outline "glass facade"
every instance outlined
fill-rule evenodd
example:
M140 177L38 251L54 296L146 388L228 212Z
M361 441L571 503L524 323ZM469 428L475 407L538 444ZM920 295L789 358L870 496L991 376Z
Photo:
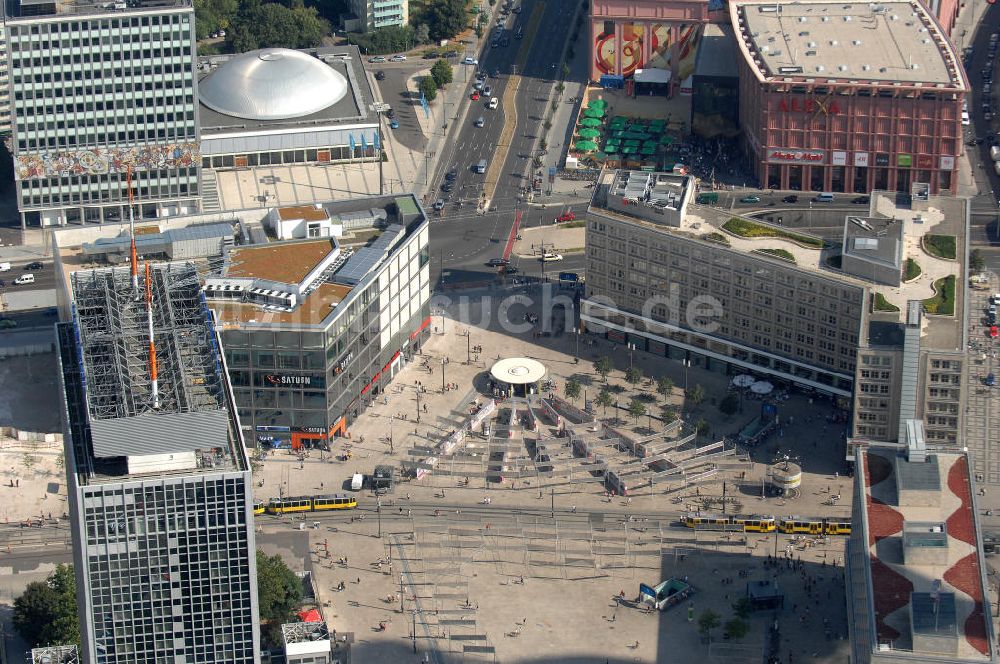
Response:
M255 661L253 630L254 621L251 558L255 554L249 539L251 494L249 473L234 473L88 486L80 489L85 535L85 567L83 571L92 621L92 644L96 655L95 664L174 662L205 663L251 663Z
M195 86L193 11L188 6L161 11L123 14L72 15L16 19L6 23L6 39L10 65L9 86L13 117L12 145L22 213L28 210L77 208L74 214L56 215L62 223L80 217L78 205L120 203L127 200L127 170L131 165L136 198L146 203L188 201L198 197L199 165Z

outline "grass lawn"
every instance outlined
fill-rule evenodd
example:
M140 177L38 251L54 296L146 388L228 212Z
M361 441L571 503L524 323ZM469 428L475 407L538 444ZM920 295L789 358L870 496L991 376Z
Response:
M755 250L760 253L765 254L794 263L796 263L794 255L790 252L784 249L776 248L763 248Z
M934 297L922 301L928 314L953 315L955 308L955 294L956 278L953 274L935 281L934 288L936 293Z
M899 312L899 307L886 300L882 293L875 293L874 302L874 310L877 312Z
M769 237L776 237L791 240L811 248L821 249L823 245L822 240L782 230L737 217L733 217L721 227L725 230L739 236L748 238Z
M930 254L938 258L953 260L956 258L956 237L949 235L925 235L923 238L923 248Z
M904 277L904 281L910 281L916 278L921 274L922 270L917 262L911 258L907 258L905 264Z

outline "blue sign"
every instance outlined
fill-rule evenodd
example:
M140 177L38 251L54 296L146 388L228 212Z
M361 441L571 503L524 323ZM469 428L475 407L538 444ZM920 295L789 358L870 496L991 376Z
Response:
M356 147L356 143L354 138L352 134L349 134L349 142L351 150L351 155L353 158Z
M425 113L425 118L429 119L430 113L429 106L425 94L421 90L420 104L423 109Z
M639 588L640 595L645 595L655 600L656 596L656 593L653 588L645 584L640 583Z
M571 272L559 272L559 280L569 282L578 282L578 274Z

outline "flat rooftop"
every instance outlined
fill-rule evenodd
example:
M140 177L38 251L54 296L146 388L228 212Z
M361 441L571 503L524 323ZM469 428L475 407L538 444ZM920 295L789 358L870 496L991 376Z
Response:
M27 20L41 17L108 14L117 15L139 12L161 11L191 7L191 0L123 0L119 2L112 0L9 0L6 4L7 12L5 19L10 21Z
M335 249L335 243L329 239L312 241L298 241L236 247L230 250L228 256L229 261L225 276L264 279L289 284L299 284L317 264Z
M984 589L983 562L979 555L967 455L928 450L927 461L909 461L905 451L892 448L869 448L861 452L859 481L865 492L864 536L871 556L864 556L871 583L878 643L891 643L890 650L919 655L941 655L941 650L925 650L919 637L928 636L957 639L957 658L948 661L991 661L990 631L984 615L988 610ZM936 550L935 556L920 556L918 563L904 561L904 540L911 548ZM939 594L941 615L935 625L931 596Z
M216 311L223 326L247 323L266 324L292 324L315 325L323 321L339 303L351 293L352 287L338 284L323 283L305 297L300 305L291 311L268 310L251 303L219 303L214 301L210 304Z
M891 217L862 217L849 215L845 224L843 252L861 260L881 263L899 269L901 265L902 236L904 224Z
M919 83L945 87L965 87L952 47L933 19L919 2L846 3L807 0L796 2L730 2L730 19L739 39L739 46L760 78L804 77L845 82Z
M378 123L378 117L370 107L374 102L373 92L366 76L360 51L354 45L306 50L310 55L314 55L343 76L348 81L348 93L337 102L315 113L294 119L271 120L248 119L223 114L199 103L199 115L202 137L209 138L219 134L277 132L339 124L350 125L364 124L373 125ZM235 55L212 55L198 57L198 68L199 80L210 74L218 67L232 59Z

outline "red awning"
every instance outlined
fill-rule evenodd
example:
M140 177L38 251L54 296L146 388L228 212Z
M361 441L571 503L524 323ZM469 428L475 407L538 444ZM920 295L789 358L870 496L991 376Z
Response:
M302 622L322 622L322 617L317 609L311 609L309 610L303 611L298 614Z

